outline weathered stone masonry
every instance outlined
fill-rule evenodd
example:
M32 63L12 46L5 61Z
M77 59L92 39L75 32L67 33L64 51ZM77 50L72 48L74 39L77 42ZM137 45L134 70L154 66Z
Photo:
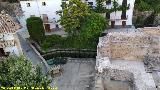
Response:
M159 59L160 54L160 50L159 45L160 45L160 41L159 34L160 36L160 31L159 27L154 27L156 28L146 28L138 29L139 32L131 32L127 33L123 32L113 32L104 37L101 37L99 41L97 53L96 68L98 71L98 76L102 76L107 77L114 80L127 81L132 82L134 86L134 90L157 90L153 79L152 74L146 72L146 67L145 69L144 64L151 70L159 70L160 62L160 57ZM98 85L102 89L96 88L96 90L103 90L103 84L102 86ZM117 63L113 63L118 61L115 60L119 60L121 61Z

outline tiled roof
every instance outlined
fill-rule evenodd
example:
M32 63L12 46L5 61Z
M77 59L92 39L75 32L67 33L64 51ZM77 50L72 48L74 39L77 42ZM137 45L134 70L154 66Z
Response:
M15 33L19 28L20 30L20 25L18 23L14 22L12 18L7 14L6 15L5 11L1 11L0 16L0 33Z

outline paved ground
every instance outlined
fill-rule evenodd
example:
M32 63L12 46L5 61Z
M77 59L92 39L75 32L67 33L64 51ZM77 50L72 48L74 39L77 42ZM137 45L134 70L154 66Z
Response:
M140 61L135 61L119 60L111 60L111 62L114 68L116 68L122 70L126 70L132 72L134 75L134 77L136 85L139 89L140 90L155 90L155 83L153 79L152 74L148 73L146 73L144 65L144 63Z
M47 73L47 68L43 62L42 64L42 61L34 51L30 46L28 42L27 43L26 39L24 39L18 32L18 35L21 46L23 52L26 57L30 59L28 60L31 60L32 64L35 65L40 64L42 67L43 72L46 73Z
M104 80L104 86L105 90L134 90L132 88L128 82L118 81L112 80L108 80L104 79L103 82Z
M29 38L30 37L28 31L26 29L22 28L19 30L18 29L18 33L21 35L22 35L23 38Z
M93 78L94 80L95 68L95 61L94 59L73 59L69 61L68 62L65 66L64 64L63 68L64 70L62 75L59 77L57 77L53 79L53 83L50 85L54 86L58 86L58 90L92 90L91 88L94 83L94 82ZM87 61L89 60L89 62Z

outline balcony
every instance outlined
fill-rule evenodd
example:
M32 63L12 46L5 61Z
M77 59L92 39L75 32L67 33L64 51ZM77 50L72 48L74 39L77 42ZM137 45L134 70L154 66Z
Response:
M111 21L122 20L127 20L128 19L128 15L124 16L116 15L118 16L114 15L111 15L109 20Z

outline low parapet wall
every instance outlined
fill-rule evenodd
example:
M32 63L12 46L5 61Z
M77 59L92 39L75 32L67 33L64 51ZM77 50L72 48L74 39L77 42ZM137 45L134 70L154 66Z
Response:
M140 31L152 36L156 36L154 35L160 36L160 27L146 27L142 28L138 28L139 31L140 29Z

